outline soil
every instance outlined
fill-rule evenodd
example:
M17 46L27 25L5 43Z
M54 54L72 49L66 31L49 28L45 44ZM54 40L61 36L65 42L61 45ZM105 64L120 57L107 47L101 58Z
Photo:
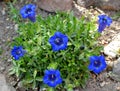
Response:
M10 53L11 47L11 43L13 40L17 35L16 29L16 25L11 19L8 11L9 9L8 4L4 2L0 2L0 72L1 74L5 74L6 78L8 82L8 83L12 84L12 85L17 87L17 80L15 76L10 76L8 75L9 69L10 69L12 65L11 64L11 58ZM107 68L106 70L99 75L94 75L96 74L91 73L91 77L87 83L86 87L84 89L78 88L77 87L76 91L120 91L120 87L119 89L120 83L110 78L109 73L112 69ZM105 45L112 41L112 38L118 34L119 32L120 34L120 17L119 17L115 19L114 19L112 24L111 27L105 29L104 33L102 33L102 35L99 39L100 44ZM111 17L116 16L117 11L106 11L100 10ZM43 15L41 16L46 17L51 12L47 12L43 10L39 9L37 9L37 13ZM81 13L74 5L72 10L73 10L75 15L79 18L81 15ZM15 4L18 9L26 3L28 3L28 2L24 2L23 0L20 0L20 2ZM89 11L93 10L94 12L98 12L99 15L101 13L99 12L95 8L89 9ZM108 58L107 62L108 61L113 61L117 59L114 59ZM33 0L29 0L29 1L30 4L30 2ZM32 2L35 3L36 3L36 1ZM107 56L106 57L107 59ZM117 90L114 90L115 89Z

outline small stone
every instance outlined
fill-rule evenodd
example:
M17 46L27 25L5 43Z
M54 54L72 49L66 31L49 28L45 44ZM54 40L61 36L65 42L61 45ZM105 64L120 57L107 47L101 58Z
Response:
M42 88L41 90L41 87L39 91L46 91L47 89L46 88Z
M4 17L5 13L6 15L5 10L4 8L1 12Z
M15 24L14 29L16 32L18 29L18 24Z
M0 70L2 73L5 69L5 67L1 66L0 69Z
M102 87L106 84L104 80L101 84L100 82L100 86Z
M8 21L9 19L10 18L5 19Z
M12 62L12 59L8 59L7 62Z
M3 39L2 38L2 42L5 42L7 40Z
M10 29L10 26L7 26L6 29Z

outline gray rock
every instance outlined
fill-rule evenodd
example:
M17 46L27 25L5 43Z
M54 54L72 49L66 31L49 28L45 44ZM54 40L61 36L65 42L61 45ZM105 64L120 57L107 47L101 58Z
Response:
M116 11L120 10L120 0L113 0L115 1L111 0L77 0L77 4L83 7L94 6L98 7L104 10L112 10Z
M111 0L95 0L96 6L100 7L101 9L108 10L113 10L117 11L120 10L120 0L113 0L115 1Z
M6 80L4 76L5 75L0 74L0 86L2 86L6 84Z
M110 75L114 80L119 81L120 81L120 58L116 61L118 62L114 62L116 63L114 64L112 73Z
M80 6L84 7L88 7L95 4L95 0L77 0L77 4Z
M13 86L7 85L3 85L5 86L2 86L0 91L16 91L15 88L11 87Z
M40 0L38 3L38 7L42 9L50 12L61 11L67 11L71 10L72 6L72 4L73 0L61 0L63 1L59 0Z
M16 91L15 88L10 85L11 84L6 83L6 80L4 75L2 74L0 74L0 91Z
M104 52L105 54L110 56L114 58L118 55L119 55L120 45L120 33L116 36L115 36L114 40L108 44L108 45L104 47Z

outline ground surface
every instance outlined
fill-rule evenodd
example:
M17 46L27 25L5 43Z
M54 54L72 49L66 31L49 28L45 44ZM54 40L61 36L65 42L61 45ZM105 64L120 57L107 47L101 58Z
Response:
M0 2L0 72L1 74L5 74L8 82L13 85L16 85L16 79L14 77L10 77L8 74L8 71L11 66L11 62L10 49L10 44L13 40L14 37L17 36L16 29L16 24L13 22L12 22L8 13L8 5L6 3L2 2ZM120 91L120 83L115 81L114 80L110 78L108 72L113 69L107 69L99 75L97 76L91 73L91 77L88 82L86 87L84 88L86 89L77 89L77 91ZM113 22L110 28L106 28L106 30L99 39L99 42L103 45L105 45L112 41L112 38L118 34L119 32L120 34L120 18L116 18ZM48 15L50 13L39 9L36 11L44 17ZM75 13L76 17L80 17L81 13L78 8L77 10L74 5L73 10ZM110 16L115 16L117 12L111 11L106 11L104 12ZM19 8L25 3L21 2L21 4L20 4L15 5ZM109 57L107 61L113 61L117 59L109 59ZM97 12L100 13L95 9L93 9L93 12Z

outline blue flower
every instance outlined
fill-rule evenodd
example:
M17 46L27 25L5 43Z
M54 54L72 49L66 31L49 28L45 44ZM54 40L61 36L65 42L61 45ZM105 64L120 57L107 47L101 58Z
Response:
M28 18L33 22L37 21L36 20L35 15L36 15L35 8L36 10L36 6L32 4L28 4L24 6L23 6L20 11L20 13L23 19L24 17L25 19Z
M25 52L26 52L23 48L22 46L14 46L12 50L11 49L11 54L14 58L15 60L19 60L20 58L20 57L24 56Z
M101 72L105 69L107 65L105 61L106 61L104 56L102 55L98 56L92 56L89 58L90 62L89 66L88 67L89 70L94 72L95 74L99 74Z
M62 83L62 77L61 79L59 70L49 69L51 70L45 70L45 74L43 78L43 82L49 86L52 87L56 87L57 85Z
M112 22L112 20L109 16L103 15L99 15L98 18L99 18L98 22L99 24L98 28L98 32L100 32L100 33L104 30L106 26L110 26Z
M68 38L68 37L60 32L55 32L55 33L51 38L50 36L49 43L51 44L52 48L53 51L57 51L66 49L67 48Z

